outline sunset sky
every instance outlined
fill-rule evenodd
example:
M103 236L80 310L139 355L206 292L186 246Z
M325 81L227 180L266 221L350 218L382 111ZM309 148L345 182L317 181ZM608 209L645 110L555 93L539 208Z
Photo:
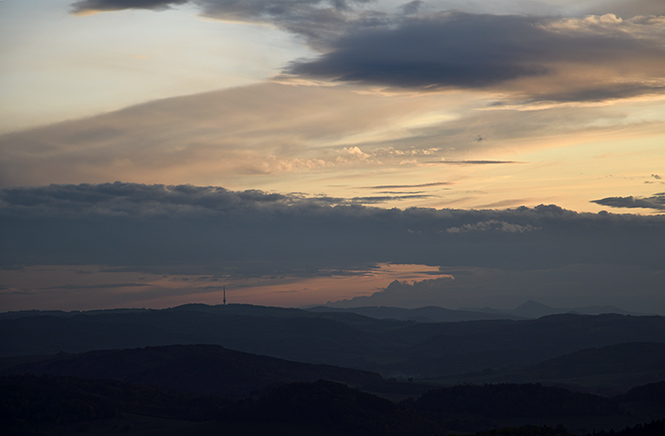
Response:
M665 4L660 0L451 0L431 1L355 0L3 0L0 7L0 310L87 309L118 307L164 307L190 302L219 303L223 286L232 302L298 307L361 297L343 304L463 307L513 307L531 298L555 306L616 305L635 312L665 314Z

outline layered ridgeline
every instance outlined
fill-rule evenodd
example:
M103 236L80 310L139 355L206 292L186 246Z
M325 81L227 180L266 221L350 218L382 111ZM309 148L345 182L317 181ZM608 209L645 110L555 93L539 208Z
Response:
M639 436L663 429L664 421L648 422L665 418L665 318L656 316L562 314L533 319L489 319L459 322L414 321L414 317L451 315L433 308L411 312L389 309L404 319L398 320L375 313L376 318L346 311L311 311L242 305L215 306L189 305L163 310L118 310L79 312L21 312L0 314L0 424L17 434L106 434L121 431L125 434L190 434L439 435L452 431L475 432L510 427L507 433L561 436L608 428Z
M94 371L98 378L26 374L0 376L0 423L8 435L43 434L104 434L201 435L238 434L331 435L431 436L457 432L487 431L491 434L554 436L585 435L598 428L617 429L633 427L626 435L637 436L660 435L665 427L665 420L652 421L663 415L665 386L661 383L638 387L621 396L609 398L534 384L469 385L430 389L422 394L397 402L341 383L329 381L279 383L267 386L245 397L226 396L224 388L217 394L200 394L215 391L215 379L230 366L219 361L220 367L200 366L196 379L211 379L212 389L199 383L174 385L173 378L183 380L177 373L186 370L167 357L171 354L181 355L184 350L195 356L202 351L197 346L169 346L107 353L109 362ZM143 363L137 371L124 370L134 382L113 380L119 376L113 365L126 363L128 353ZM82 369L92 355L85 353L78 356L68 356L66 360ZM270 372L286 363L266 360L264 370ZM151 364L161 369L150 375L140 369ZM158 360L166 356L167 364ZM52 364L47 370L57 371Z
M373 373L324 365L314 365L232 351L216 345L173 345L122 350L93 351L77 354L62 354L11 365L6 358L0 382L0 423L13 434L65 434L69 433L106 434L121 431L125 434L266 434L361 435L440 435L452 431L473 432L506 427L521 427L509 433L563 436L573 433L582 434L598 428L622 428L662 417L665 409L665 382L640 386L616 397L606 397L536 384L493 384L440 387L409 382L390 382ZM406 399L396 401L397 392Z
M0 357L14 357L179 344L209 344L220 345L229 349L307 363L335 365L376 372L387 378L455 381L466 379L481 382L557 382L624 391L636 385L665 380L665 317L607 314L594 316L570 314L548 316L532 320L490 320L438 323L380 319L347 312L321 312L246 305L209 306L205 305L187 305L163 310L117 310L82 312L23 312L5 313L0 320Z

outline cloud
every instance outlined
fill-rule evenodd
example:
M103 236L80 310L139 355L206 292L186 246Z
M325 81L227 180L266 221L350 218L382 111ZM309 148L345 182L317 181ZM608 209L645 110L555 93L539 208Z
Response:
M0 192L0 235L3 247L0 265L68 264L148 267L162 265L196 265L235 268L253 265L257 272L273 273L277 264L284 270L344 268L349 265L383 263L474 266L521 269L594 262L639 265L662 268L658 260L665 238L665 216L646 217L605 214L580 214L552 206L506 210L404 209L382 209L358 205L344 199L246 191L230 191L219 187L175 186L115 183L4 188Z
M199 7L203 16L224 21L252 23L268 23L305 38L311 46L323 48L328 40L335 38L344 32L358 15L353 11L359 6L372 0L203 0L82 0L72 4L71 9L72 13L84 15L91 13L132 9L146 9L158 11L169 9L173 5L192 3ZM360 12L363 22L373 17L382 15L369 11Z
M610 12L624 18L628 18L638 16L661 15L665 15L665 4L660 0L607 0L603 2L596 2L588 8L588 13L599 14Z
M665 89L664 15L616 15L611 11L628 9L616 4L598 6L606 9L585 17L542 16L525 12L510 15L505 4L502 13L486 14L462 12L466 7L452 1L429 7L417 0L396 8L382 3L370 6L367 0L197 0L191 2L199 7L203 16L229 21L268 23L301 37L313 48L321 53L317 58L295 60L285 68L283 80L305 80L352 83L372 87L383 87L423 92L451 89L471 89L506 93L512 98L532 102L546 101L567 102L603 101L657 93L662 94ZM84 0L72 4L72 10L77 13L135 8L159 10L187 2L162 0ZM663 8L656 3L644 1L633 10L657 12Z
M376 164L377 160L402 160L408 151L410 156L432 156L429 144L422 150L412 148L413 143L388 150L377 146L374 135L383 138L414 135L411 131L400 126L403 121L418 117L422 110L428 111L442 103L433 99L382 98L375 95L361 95L350 90L280 85L269 83L196 95L161 100L90 118L67 122L0 136L3 159L0 165L0 185L42 184L52 182L97 182L121 179L155 183L183 181L183 174L188 176L187 182L205 184L227 177L266 174L294 173L317 170L326 171L359 165ZM378 150L371 152L353 137L361 135Z
M71 8L71 12L77 14L82 14L106 11L116 11L128 9L147 9L159 11L168 9L173 5L181 5L189 2L189 0L82 0L72 3Z
M488 307L512 309L528 300L535 300L556 307L586 306L611 304L629 310L645 313L661 313L665 298L662 292L662 283L665 276L663 270L646 269L629 265L587 264L528 270L507 270L483 268L442 268L440 272L452 274L454 279L440 278L410 282L394 280L389 286L370 295L328 303L334 307L382 306L415 308L430 305L446 307ZM638 292L626 292L627 288Z
M525 225L514 224L502 221L494 220L488 220L490 221L479 222L475 224L466 224L461 227L453 227L446 229L446 232L451 233L460 233L476 231L498 231L514 233L530 232L531 231L538 230L540 229L529 224Z
M5 296L30 296L38 294L35 291L31 290L19 289L11 287L4 287L0 286L0 295Z
M295 76L323 80L427 91L452 88L498 90L536 101L596 101L662 92L665 88L663 69L665 65L664 33L659 18L636 17L629 20L622 20L613 15L594 16L583 19L559 19L530 16L441 13L420 17L405 18L395 25L353 29L331 43L331 49L316 59L294 61L286 71Z
M533 19L527 20L522 17L501 17L464 14L445 14L432 18L410 18L396 28L363 29L342 37L333 44L334 50L313 61L294 63L288 71L295 75L375 85L423 88L452 86L461 87L486 87L492 84L523 76L537 75L545 73L544 67L534 63L529 64L518 62L532 49L521 41L534 24Z
M446 186L452 184L449 182L432 182L430 183L419 184L395 185L382 185L362 187L362 189L395 189L408 188L406 189L415 188L431 187L442 186Z
M484 165L507 164L513 164L522 163L524 162L510 161L486 160L443 160L439 161L429 161L426 163L435 164L462 165Z
M592 200L593 203L618 208L641 208L659 210L665 210L665 193L658 193L650 197L635 197L631 196L625 197L608 197L597 200Z
M66 290L75 290L98 289L130 288L139 287L153 286L151 284L141 283L104 283L102 284L93 284L77 285L73 284L57 286L42 288L40 289L49 290L55 289Z
M378 204L396 200L419 199L429 198L433 195L422 194L412 193L410 194L391 195L379 196L354 197L349 201L361 204Z
M408 15L417 13L422 7L425 3L424 1L418 0L414 0L400 6L400 10L401 9L403 13Z
M214 186L150 185L117 182L105 184L58 185L0 188L0 266L7 266L16 283L6 283L7 288L40 290L54 298L64 292L80 291L92 307L99 307L98 297L125 303L169 295L186 302L191 292L216 292L220 280L248 284L283 283L281 290L298 289L298 280L321 277L364 276L381 264L438 266L438 272L455 278L395 285L369 299L353 300L353 304L415 305L518 305L527 297L562 306L602 301L642 312L662 298L662 248L665 243L665 215L653 216L577 213L552 205L504 210L410 209L384 209L357 204L357 200L264 192L255 190L233 191ZM36 269L67 270L71 280L63 283L42 280L28 287L20 284ZM93 267L98 276L78 274Z

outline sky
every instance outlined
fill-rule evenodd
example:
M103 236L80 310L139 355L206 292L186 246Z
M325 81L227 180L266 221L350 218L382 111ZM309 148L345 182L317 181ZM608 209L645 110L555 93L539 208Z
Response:
M224 287L230 302L295 307L318 304L513 308L529 299L560 307L614 305L637 313L665 313L665 8L662 0L488 0L484 1L304 0L3 0L0 11L0 310L54 309L77 310L121 307L166 307L193 302L219 304Z

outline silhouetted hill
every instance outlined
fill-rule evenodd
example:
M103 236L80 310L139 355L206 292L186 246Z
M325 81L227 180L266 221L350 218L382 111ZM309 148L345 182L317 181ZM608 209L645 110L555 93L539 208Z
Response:
M585 426L603 425L620 417L630 421L625 410L614 400L593 395L570 392L564 389L548 387L532 384L509 384L474 386L458 386L427 391L417 399L406 400L396 405L339 384L320 381L315 383L296 383L278 387L265 393L261 396L238 402L222 410L220 418L221 422L230 422L314 425L343 434L372 435L423 435L446 434L448 430L467 432L474 432L508 422L524 425L528 424L541 426L548 422L573 422ZM559 428L559 432L531 433L532 436L547 434L568 435L566 431ZM525 431L516 434L530 434Z
M518 383L537 382L568 387L605 395L614 395L639 385L665 380L665 343L655 342L639 342L613 345L597 348L584 349L540 362L530 366L514 369L484 371L468 374L448 380L447 383Z
M625 404L627 408L637 415L639 415L653 419L658 419L665 418L665 381L659 381L661 382L651 383L645 385L634 387L624 394L614 396L615 400Z
M298 382L270 387L256 394L234 402L216 396L179 393L141 384L110 380L44 375L0 376L0 428L8 435L114 434L143 435L199 435L241 434L247 436L270 434L283 435L323 435L430 436L446 434L448 430L473 432L499 427L509 421L516 428L496 430L487 434L537 436L569 435L562 427L542 427L552 421L583 428L622 428L640 422L636 417L625 416L622 408L615 400L531 384L523 385L511 384L476 386L459 386L429 391L417 399L410 399L397 404L339 383L321 380L309 383ZM645 436L655 433L626 433L626 435ZM630 429L637 430L649 427L645 425Z
M395 333L395 338L407 340L420 337L405 354L410 357L396 365L386 365L380 370L384 374L401 371L423 377L435 377L439 374L461 374L491 369L507 369L534 364L544 360L582 349L631 342L660 342L664 339L665 317L637 317L611 314L594 316L572 315L554 315L526 321L483 321L436 324L416 324L404 327Z
M26 363L4 370L4 374L46 374L62 376L74 376L93 379L108 379L147 385L184 392L199 394L212 394L220 396L241 396L274 384L325 379L358 386L382 383L382 378L375 373L326 365L316 365L301 363L229 350L217 345L173 345L168 346L121 350L94 351L73 355L58 355L42 361Z
M490 384L486 385L470 385L436 389L426 392L415 402L418 410L433 412L449 417L460 417L520 418L572 417L577 416L614 416L628 413L616 401L594 395L573 392L560 388L543 386L539 384Z
M60 352L79 352L98 349L112 349L129 348L150 345L161 345L190 342L192 338L176 331L166 331L161 327L141 322L138 316L135 323L122 322L119 314L105 314L99 317L92 315L56 316L40 316L32 314L28 317L0 320L0 356L19 356L53 354Z
M57 424L58 434L67 434L61 426L84 421L90 421L118 417L125 413L141 414L156 417L191 420L197 421L214 419L220 407L230 402L215 396L201 396L170 392L144 385L108 380L94 380L75 377L44 375L11 375L0 377L0 426L6 429L23 424Z
M393 307L373 306L346 308L337 308L325 306L317 306L306 309L307 311L318 312L353 313L377 319L388 319L423 322L450 322L503 319L511 319L513 320L522 319L522 317L498 312L494 313L468 311L464 310L454 310L433 306L411 309Z
M220 422L237 422L254 423L259 422L305 426L331 431L336 434L366 436L381 435L431 435L446 431L433 420L426 420L414 413L409 414L397 407L394 403L340 384L323 381L312 383L295 383L275 388L259 398L241 401L221 410Z
M616 379L627 378L626 386L634 386L655 380L665 380L665 343L641 342L620 344L597 348L582 350L542 362L529 368L525 373L535 379L544 380L567 380L572 381L582 379L612 377Z
M624 394L615 397L618 401L625 402L645 401L662 403L664 411L665 409L665 381L660 382L654 383L634 387Z
M553 427L549 426L542 426L526 425L526 426L502 428L500 429L495 429L483 432L477 432L475 436L574 436L570 433L562 426L557 426Z
M539 318L545 316L559 314L563 311L566 313L570 313L571 311L567 309L556 309L535 301L529 300L516 308L510 311L509 313L520 316L526 318Z
M611 314L634 315L640 316L645 314L633 313L614 306L590 306L566 308L552 307L533 300L528 300L516 308L509 310L500 310L487 307L481 308L464 308L464 310L475 312L490 313L499 316L515 316L521 318L529 318L533 319L551 315L564 314L573 314L592 315Z
M580 350L634 342L665 342L665 317L653 316L597 315L552 315L533 320L494 320L438 323L377 319L353 313L333 312L317 312L246 305L211 306L201 305L188 305L166 310L77 312L59 316L40 316L33 314L27 317L0 320L0 356L19 356L53 354L60 352L74 353L92 350L131 348L159 345L188 344L214 344L240 351L308 363L322 363L379 372L385 377L408 378L436 378L458 376L473 372L514 370ZM609 376L604 382L612 385L613 381Z

